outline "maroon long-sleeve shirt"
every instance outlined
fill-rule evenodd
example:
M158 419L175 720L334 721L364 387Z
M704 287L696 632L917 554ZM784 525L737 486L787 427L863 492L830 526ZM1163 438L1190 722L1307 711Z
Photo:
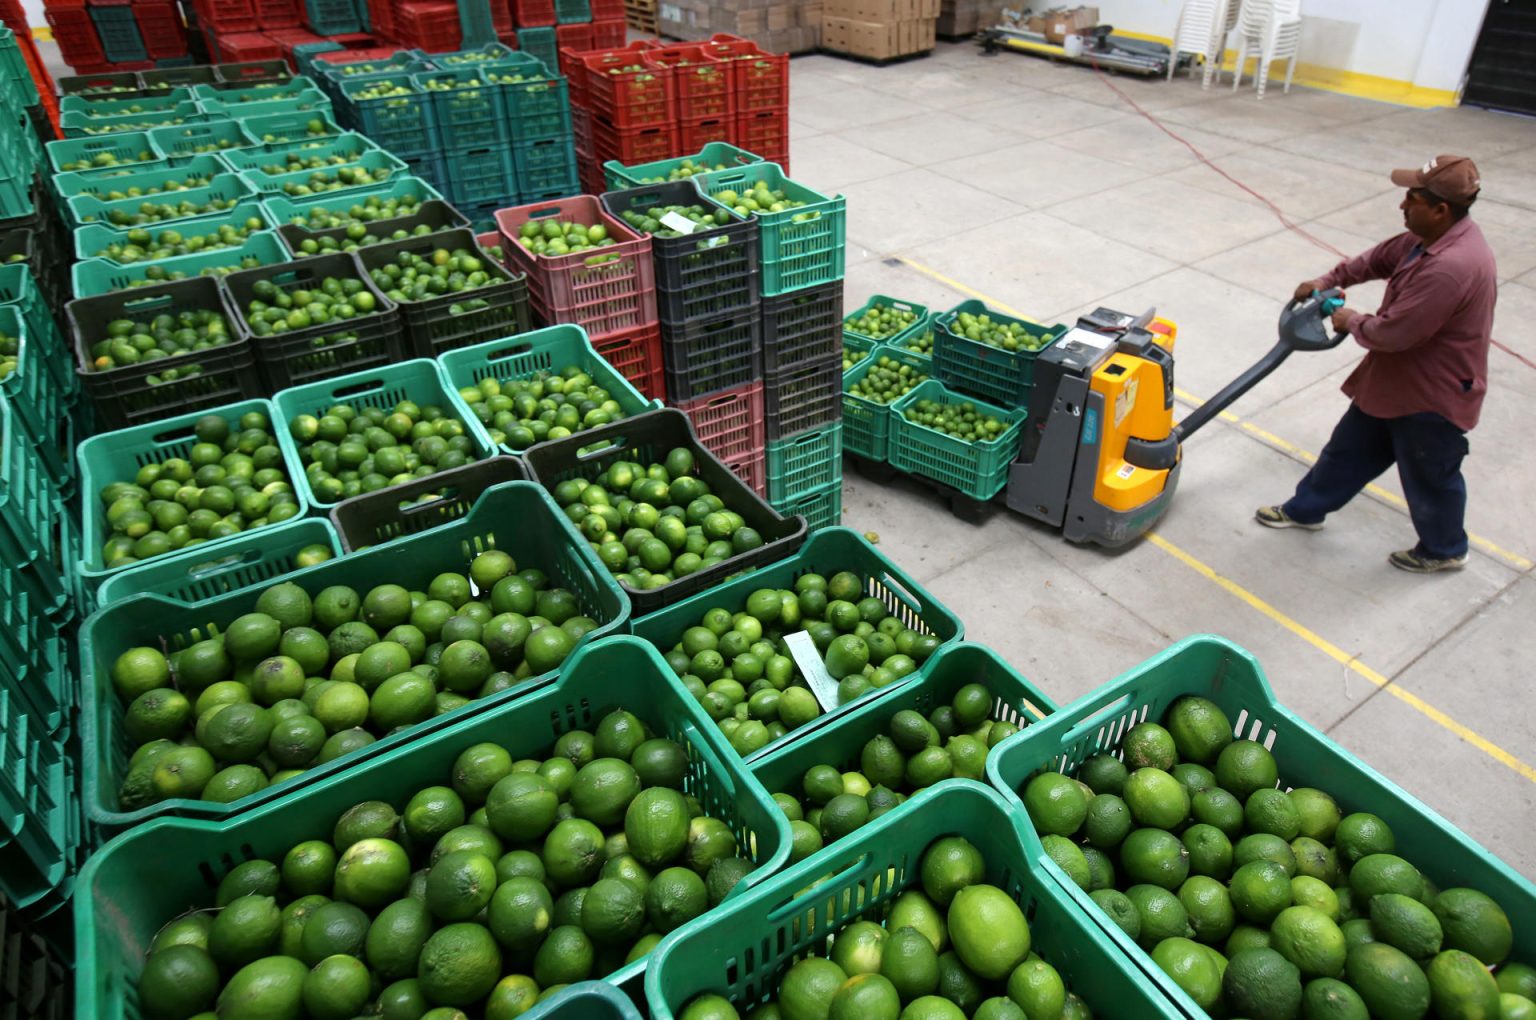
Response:
M1494 256L1479 227L1468 216L1431 244L1420 249L1420 239L1407 231L1337 265L1322 281L1326 287L1347 287L1377 278L1389 281L1378 312L1358 318L1350 330L1357 343L1369 352L1341 388L1366 414L1388 419L1426 411L1438 413L1463 430L1471 430L1477 423L1487 387L1487 365L1497 288Z

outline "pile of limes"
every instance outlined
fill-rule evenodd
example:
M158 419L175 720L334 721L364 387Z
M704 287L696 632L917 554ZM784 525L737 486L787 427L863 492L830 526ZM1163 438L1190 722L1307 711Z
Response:
M163 266L151 265L146 267L144 278L131 281L128 285L131 288L150 286L160 283L177 281L189 278L189 274L180 270L167 271ZM237 265L223 266L212 266L201 269L196 275L201 277L206 276L221 277L240 270L259 268L263 263L259 257L252 255L241 256Z
M902 309L879 303L875 303L860 314L845 321L843 328L846 332L850 332L877 340L881 340L895 335L909 328L917 322L919 317L917 313L908 309Z
M1536 1016L1536 969L1506 961L1513 942L1510 921L1493 899L1471 888L1439 889L1396 851L1395 835L1382 819L1364 811L1344 815L1330 793L1312 788L1281 789L1277 760L1261 742L1233 739L1233 725L1220 707L1207 699L1187 695L1172 704L1161 725L1149 720L1126 731L1122 760L1104 753L1084 761L1075 779L1050 771L1035 776L1023 790L1024 803L1049 855L1204 1011L1263 1020L1322 1017L1348 1020Z
M80 129L85 135L92 136L127 131L140 132L173 125L184 123L185 118L155 119L132 123L117 123L107 126L86 126Z
M773 793L775 801L789 819L793 838L790 862L795 863L900 805L909 795L950 778L963 778L985 782L985 762L990 750L1020 728L1011 722L990 719L994 699L985 686L975 682L958 689L950 704L937 706L927 717L912 709L903 709L889 718L888 733L867 740L856 761L818 764L806 770L797 790Z
M392 99L419 94L417 90L409 84L398 81L384 80L350 94L350 98L354 100L367 100Z
M743 216L751 216L760 212L775 213L806 205L805 201L791 198L783 189L771 189L763 182L758 182L743 192L727 189L710 195L714 200Z
M230 802L372 743L376 739L522 683L557 667L598 623L582 614L576 596L533 568L518 571L512 555L487 550L472 561L468 575L448 572L431 577L423 591L385 583L362 593L340 584L313 593L290 581L263 590L253 611L230 622L221 635L206 638L168 656L156 647L134 647L122 653L112 666L112 684L126 706L122 729L133 752L119 797L125 811L175 797Z
M435 404L420 405L407 399L388 409L340 404L328 408L323 415L297 415L290 423L290 434L299 445L299 454L312 490L320 501L328 503L379 490L461 466L476 459L475 445L461 421Z
M860 1020L1090 1020L1092 1013L1080 997L1068 991L1060 972L1037 954L1028 922L1016 901L999 887L987 883L987 864L978 848L960 836L936 839L925 851L912 884L884 912L849 923L832 935L828 956L809 955L790 965L781 977L774 1000L747 1016ZM740 1020L742 1014L724 996L710 993L696 997L679 1013L679 1020Z
M978 315L962 311L947 327L952 334L1008 351L1039 351L1049 343L1050 337L1046 332L1034 333L1021 323L1007 320L997 321L985 313Z
M512 85L527 82L544 82L549 80L540 72L526 74L519 72L500 72L492 70L486 70L482 72L486 81L492 84L503 85Z
M697 225L697 229L708 229L729 224L732 220L731 214L724 208L695 204L690 206L676 205L649 207L644 210L627 210L621 214L625 222L638 231L663 238L674 238L684 236L685 231L663 224L663 219L670 215L679 216Z
M878 404L890 404L929 378L927 374L911 366L883 355L879 360L868 368L862 378L847 388L847 392Z
M332 169L315 170L302 182L288 182L283 185L283 193L293 197L301 197L371 184L386 182L394 172L393 167L385 166L370 169L361 165L346 164Z
M11 336L0 330L0 381L7 378L18 368L20 351L20 338Z
M654 589L763 545L763 537L723 501L697 473L693 451L676 447L661 462L648 465L618 460L591 480L571 478L556 485L553 497L591 544L606 567L625 584L637 589Z
M901 342L901 348L910 352L931 357L933 352L933 331L931 327Z
M859 575L847 570L828 577L812 573L796 578L793 591L764 588L751 592L740 614L721 608L709 609L664 657L741 755L749 755L822 714L822 707L798 669L785 637L803 631L811 638L837 688L838 703L848 702L872 689L886 686L916 671L939 646L938 638L907 628L880 599L866 596L866 585Z
M254 528L289 520L300 511L267 415L251 411L235 419L212 413L199 418L194 427L195 442L185 456L142 464L131 482L112 482L98 493L105 508L103 517L110 531L101 550L104 567L111 569Z
M95 196L103 200L118 200L130 198L166 194L208 185L213 178L209 175L194 174L182 179L145 187L133 185L120 189L112 189ZM130 176L129 172L123 172L115 176Z
M459 394L490 434L493 442L521 451L539 442L558 439L625 418L626 414L618 402L581 367L572 365L556 373L541 371L527 378L504 380L488 377L473 385L460 388Z
M868 350L849 347L845 344L843 348L843 372L847 372L867 358L872 353Z
M322 205L308 208L290 219L291 223L312 230L322 230L363 225L378 221L411 215L418 211L421 199L416 196L407 194L388 198L371 196L344 209Z
M369 270L372 281L388 298L400 303L417 302L444 296L464 293L504 283L504 278L487 271L485 253L477 247L448 249L439 247L426 256L407 251L398 252L393 262ZM450 310L454 316L487 307L485 299L471 298L454 303Z
M111 167L126 163L140 163L153 161L159 158L155 154L145 150L128 159L120 159L115 152L100 152L82 159L64 162L61 167L62 172L86 170Z
M519 229L518 240L521 245L536 255L550 257L557 257L614 245L616 241L610 237L607 226L601 223L590 225L575 221L547 220L528 220Z
M315 138L329 136L336 133L335 127L322 118L315 118L306 122L304 134L299 136L284 134L266 133L260 141L265 144L275 144L288 142L303 138ZM221 144L218 148L227 147Z
M212 906L170 919L154 937L137 986L139 1005L150 1019L217 1015L221 1020L267 1020L274 1017L337 1020L359 1016L510 1019L567 984L604 976L650 953L662 936L718 904L753 867L726 823L703 813L696 801L682 792L689 773L689 750L649 731L637 716L619 709L604 716L593 731L568 731L540 758L516 759L498 743L466 746L442 781L391 802L365 800L337 817L328 837L301 841L282 854L242 862L221 879Z
M116 368L150 362L225 345L234 339L230 325L222 313L209 309L187 309L176 313L161 313L146 319L117 319L107 324L105 337L91 344L91 370L106 371Z
M359 248L382 243L429 235L439 229L427 224L419 224L408 230L404 228L396 229L386 236L372 232L364 222L353 222L345 227L345 236L339 239L334 237L307 237L298 244L298 253L302 256L354 251Z
M650 184L690 179L695 175L728 169L726 165L722 163L710 164L696 161L690 158L686 158L670 169L666 177L657 176L641 178L641 183Z
M240 245L253 233L267 228L261 217L252 216L239 224L223 224L211 233L187 235L180 230L172 229L154 232L141 228L130 229L124 242L114 241L91 254L95 257L104 257L123 264L153 261L194 253L211 251Z
M354 276L327 277L305 287L282 288L268 280L256 280L251 287L252 298L242 312L253 337L263 338L330 324L339 324L374 313L378 307L377 298L362 279ZM359 335L354 329L343 329L313 337L313 347L331 346L358 339Z
M920 400L904 409L904 417L908 420L943 433L953 438L972 443L993 441L1009 428L1009 423L979 410L976 405L968 401L953 403L931 400Z
M139 204L135 210L116 208L109 211L106 218L109 224L116 227L141 226L146 224L194 217L227 210L234 207L240 199L228 199L214 198L200 204L185 201L175 204L146 201ZM88 215L82 221L91 222L94 218Z
M269 177L306 170L318 170L331 166L340 166L353 161L357 158L355 154L335 153L328 155L306 155L306 147L273 155L274 162L263 164L258 169Z

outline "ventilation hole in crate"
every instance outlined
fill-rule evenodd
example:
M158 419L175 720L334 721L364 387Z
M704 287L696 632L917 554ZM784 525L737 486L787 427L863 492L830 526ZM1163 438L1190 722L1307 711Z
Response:
M1235 737L1240 739L1249 718L1249 714L1247 709L1240 709L1234 723L1233 732Z
M1277 731L1270 729L1264 733L1262 741L1260 741L1266 749L1272 750L1274 744L1277 737Z

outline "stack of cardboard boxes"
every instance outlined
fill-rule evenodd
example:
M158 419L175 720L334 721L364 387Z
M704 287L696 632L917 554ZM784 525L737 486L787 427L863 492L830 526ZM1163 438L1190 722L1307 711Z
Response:
M706 39L717 33L727 33L754 41L765 51L780 53L801 53L815 50L820 44L822 9L821 2L806 3L801 0L661 0L658 7L658 30L662 36L684 40Z
M929 52L935 45L937 19L940 13L940 0L824 0L821 48L833 52L878 60Z

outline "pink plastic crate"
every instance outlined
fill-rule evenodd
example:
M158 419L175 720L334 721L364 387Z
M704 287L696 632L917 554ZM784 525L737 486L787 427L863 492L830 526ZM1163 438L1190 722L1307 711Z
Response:
M749 384L725 390L676 405L690 417L700 441L716 455L727 462L755 454L761 456L766 447L766 430L764 420L764 382L759 380Z

